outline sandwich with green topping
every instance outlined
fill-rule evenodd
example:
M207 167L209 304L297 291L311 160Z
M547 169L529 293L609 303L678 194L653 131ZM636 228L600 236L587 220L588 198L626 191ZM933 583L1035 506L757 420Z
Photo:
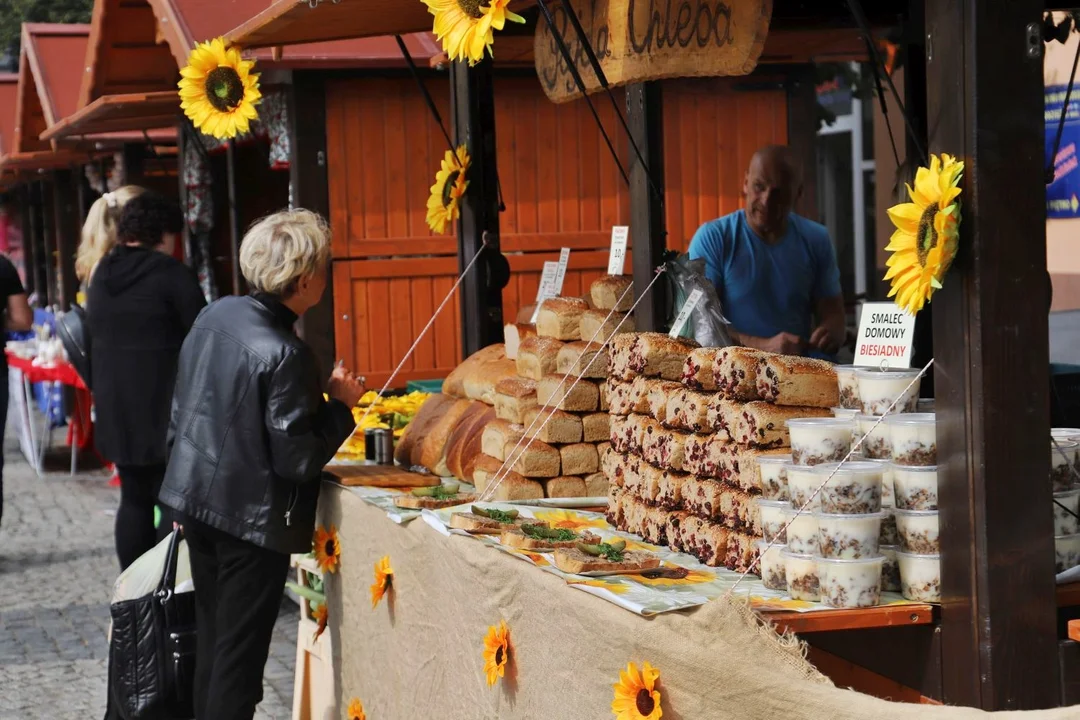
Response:
M410 493L393 498L395 506L406 509L439 509L469 503L475 501L476 495L472 493L463 493L459 491L460 486L456 482L428 487L415 488Z
M591 572L634 573L659 567L661 563L658 557L649 552L639 551L627 551L625 540L614 539L598 544L578 542L572 547L556 549L554 556L554 564L561 571L572 574Z
M563 528L551 528L545 523L525 523L521 525L504 528L500 537L500 542L504 545L521 549L543 552L563 548L572 548L578 543L599 544L602 540L597 536L587 531L578 532Z
M470 512L457 512L452 514L450 520L450 527L474 534L481 534L500 535L506 528L519 526L531 520L519 516L519 510L501 510L494 508L483 508L473 504Z

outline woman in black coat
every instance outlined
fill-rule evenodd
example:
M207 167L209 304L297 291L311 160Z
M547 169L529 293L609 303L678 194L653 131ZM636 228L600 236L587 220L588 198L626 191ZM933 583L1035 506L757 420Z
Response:
M121 483L121 500L115 527L117 552L122 570L153 546L159 537L154 528L154 504L165 472L167 432L177 361L183 340L206 303L193 272L170 255L183 222L178 205L157 193L148 191L125 203L117 228L118 244L100 261L90 283L88 295L92 384L96 416L96 445L104 457L116 464ZM162 522L162 530L171 529L171 523Z

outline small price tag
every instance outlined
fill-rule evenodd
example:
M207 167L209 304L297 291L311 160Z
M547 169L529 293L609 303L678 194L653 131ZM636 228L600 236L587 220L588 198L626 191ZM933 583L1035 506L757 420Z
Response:
M552 297L556 297L558 293L555 288L559 266L559 262L549 261L544 263L542 274L536 297L535 308L530 321L531 324L535 324L537 319L540 308L544 300Z
M561 295L566 272L570 255L570 248L562 248L560 252L560 257L558 263L558 268L554 285L554 296Z
M699 303L703 296L703 290L696 288L690 293L675 320L669 333L670 337L675 338L679 336L690 316Z
M612 228L611 243L611 247L609 257L609 263L607 273L610 275L624 275L625 258L628 242L629 226L615 226Z

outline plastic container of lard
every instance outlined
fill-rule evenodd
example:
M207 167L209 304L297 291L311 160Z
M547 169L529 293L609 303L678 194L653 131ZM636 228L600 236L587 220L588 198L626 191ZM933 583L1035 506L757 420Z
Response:
M770 545L768 541L758 541L759 557L759 569L762 581L766 588L782 591L787 591L786 572L786 562L782 554L787 546L779 544Z
M941 596L941 583L940 556L936 554L923 555L897 551L896 554L900 572L901 592L905 599L920 602L940 602Z
M1080 489L1054 493L1054 528L1055 536L1064 535L1070 535L1080 531L1080 520L1076 517L1080 506Z
M839 393L840 408L852 410L861 409L862 405L859 393L859 387L856 375L856 371L863 368L853 365L838 365L834 367L837 376Z
M861 369L856 372L863 413L869 415L883 415L888 413L893 401L897 401L892 413L911 413L916 411L921 380L916 380L920 373L919 369L887 369Z
M937 466L914 466L908 467L892 466L892 473L895 498L895 507L904 510L938 510L938 489Z
M780 552L785 562L785 571L787 590L788 594L794 599L815 602L820 601L820 594L817 564L818 559L815 555L793 553L789 549Z
M790 499L787 479L787 475L785 466L791 463L791 455L758 456L757 460L759 476L759 486L765 499L780 500L786 501Z
M864 514L835 514L817 512L814 516L818 524L818 543L820 554L823 558L835 558L858 559L874 557L879 555L880 524L883 516L880 512Z
M785 421L789 430L792 453L792 462L797 465L809 466L832 462L837 462L845 458L851 450L853 423L849 420L834 418L798 418Z
M820 492L814 495L821 484L823 479L815 473L812 467L787 464L784 468L788 486L790 501L794 508L804 508L809 511L820 509Z
M880 416L860 414L855 417L855 429L853 437L855 443L861 439L858 449L863 456L870 459L889 460L892 454L891 449L892 448L888 425L883 421L879 422Z
M787 525L786 539L788 551L797 554L810 554L815 555L819 553L818 538L818 524L814 514L808 511L799 513L793 508L784 509L784 520Z
M880 545L893 546L899 546L899 539L894 508L883 507L881 512L883 516L879 538Z
M786 521L786 511L791 508L791 503L777 500L769 500L759 497L755 501L758 507L761 529L765 541L769 542L776 541L782 544L787 543L784 528Z
M882 567L882 591L893 592L901 592L901 587L900 574L896 546L882 545L878 549L884 559Z
M861 408L853 408L833 407L831 410L835 418L849 420L854 420L857 415L861 413Z
M884 421L888 426L892 449L891 457L894 464L901 466L937 466L936 429L936 415L932 413L911 413L889 416Z
M939 513L935 510L910 510L894 509L900 548L903 552L928 555L940 553L939 526Z
M856 514L878 513L882 506L881 497L884 469L877 463L862 461L850 461L842 464L832 463L815 466L813 471L818 475L819 483L824 483L820 492L820 510L825 513Z
M841 559L819 558L817 562L821 602L835 608L850 608L873 607L880 603L882 576L882 569L885 558L880 556L857 559Z
M882 468L882 479L881 504L882 508L890 508L895 506L894 497L893 466L889 461L870 459L863 459L860 461L877 464Z
M1077 463L1080 452L1080 445L1076 442L1057 439L1052 438L1050 449L1051 470L1050 475L1051 482L1054 492L1059 492L1071 489L1074 482Z

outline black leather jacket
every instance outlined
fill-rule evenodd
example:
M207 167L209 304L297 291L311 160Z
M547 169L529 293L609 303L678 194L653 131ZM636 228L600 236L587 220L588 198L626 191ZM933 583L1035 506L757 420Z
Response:
M219 299L200 314L181 348L168 437L169 462L159 501L191 518L256 545L283 553L310 552L321 471L354 428L352 413L342 402L323 400L316 356L292 331L297 316L272 296L231 297Z

